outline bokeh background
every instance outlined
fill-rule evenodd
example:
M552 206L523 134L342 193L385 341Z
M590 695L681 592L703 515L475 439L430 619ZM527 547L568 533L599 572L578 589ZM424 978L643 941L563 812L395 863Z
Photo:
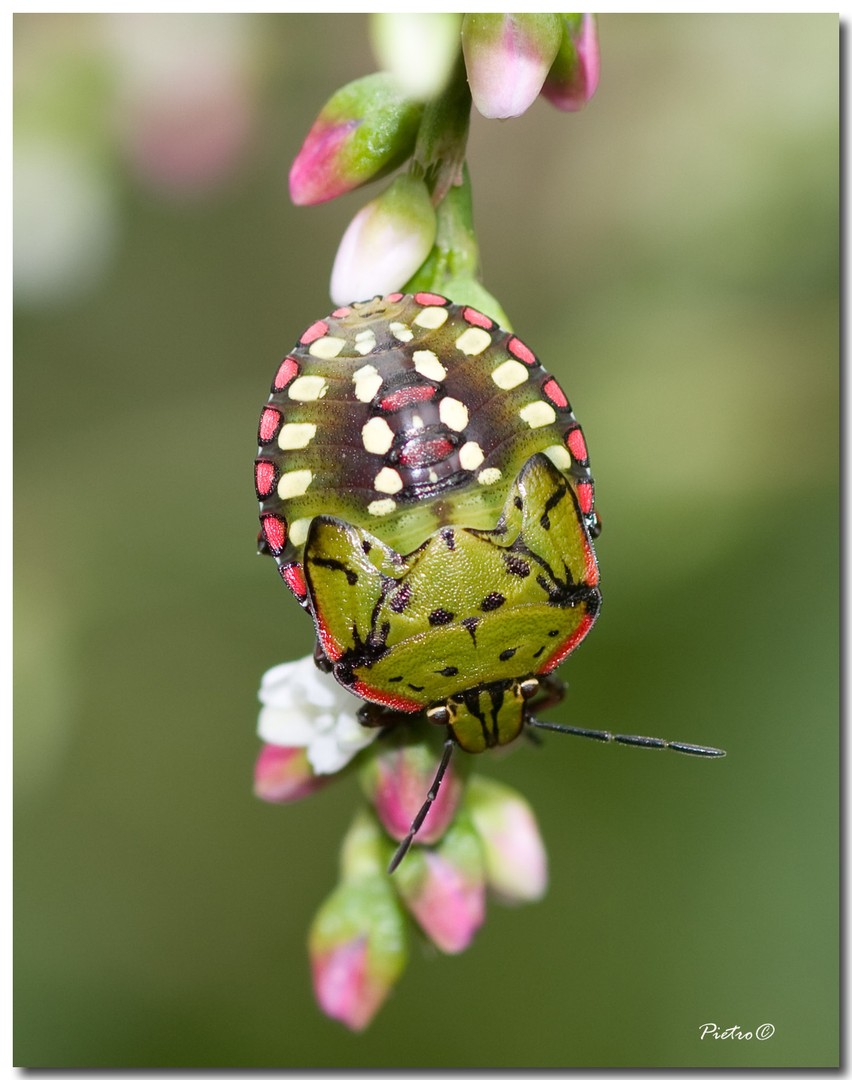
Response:
M585 112L566 116L540 100L523 118L499 124L474 115L469 155L486 283L570 394L590 442L604 530L598 545L605 601L596 632L563 669L571 688L555 719L725 746L729 757L717 763L558 738L478 765L531 797L550 849L552 886L543 902L517 911L496 907L468 953L444 958L414 940L408 971L368 1032L355 1036L318 1013L313 1003L304 940L313 912L335 882L337 845L359 799L352 780L288 808L260 804L251 795L257 681L266 667L307 653L312 634L268 561L255 558L256 508L251 479L257 417L277 362L305 326L328 311L327 278L340 233L371 189L307 210L288 205L286 171L317 111L339 84L374 70L366 16L17 16L15 25L16 1065L92 1067L657 1067L828 1066L838 1064L838 20L833 15L601 16L602 84ZM766 1042L699 1040L702 1023L777 1028Z

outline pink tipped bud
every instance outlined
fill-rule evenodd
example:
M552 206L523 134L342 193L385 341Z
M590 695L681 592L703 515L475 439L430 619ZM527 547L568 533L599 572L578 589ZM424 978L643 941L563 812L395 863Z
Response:
M309 950L315 994L320 1008L329 1016L357 1032L366 1028L403 971L406 960L405 928L403 915L387 876L378 875L368 880L347 882L338 886L322 905L313 922L309 937Z
M528 109L538 96L550 68L557 54L562 36L562 28L557 14L466 14L462 26L462 45L473 101L480 113L489 118L503 119L520 115Z
M400 290L430 254L436 235L436 217L425 182L408 175L403 175L396 178L386 191L359 211L346 230L339 246L332 271L330 291L333 302L340 305Z
M485 877L482 851L478 837L469 823L460 820L455 823L435 850L413 849L400 865L394 876L394 882L406 905L424 932L442 952L453 954L460 952L468 947L485 918Z
M389 746L367 763L361 772L363 787L366 795L373 803L383 828L395 841L401 841L408 833L414 819L423 805L436 773L440 757L425 743L407 743L403 745ZM451 823L458 807L463 788L454 760L451 760L440 787L423 824L415 837L415 843L433 844L442 837Z
M423 106L404 97L393 77L385 73L376 73L347 84L335 93L317 117L294 162L290 174L290 195L296 205L312 205L331 199L387 173L403 162L412 153Z
M265 745L257 758L254 775L254 794L265 802L284 803L295 801L313 793L323 787L329 778L315 775L309 763L306 748Z
M514 904L541 899L546 890L548 877L546 853L533 812L526 800L509 787L475 775L470 782L465 802L483 846L486 877L490 889L506 903Z
M576 111L584 107L594 94L598 85L600 69L600 58L595 15L587 13L562 15L563 33L559 50L542 89L542 94L555 106L566 111Z

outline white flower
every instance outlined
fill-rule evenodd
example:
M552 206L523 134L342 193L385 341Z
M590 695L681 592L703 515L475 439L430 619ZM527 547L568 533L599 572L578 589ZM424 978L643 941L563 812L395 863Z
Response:
M300 660L277 665L263 675L259 695L262 706L258 723L258 735L267 744L289 747L306 747L309 764L317 775L331 774L339 771L362 749L371 743L378 733L379 728L365 728L357 720L357 700L335 681L332 675L318 670L311 655Z

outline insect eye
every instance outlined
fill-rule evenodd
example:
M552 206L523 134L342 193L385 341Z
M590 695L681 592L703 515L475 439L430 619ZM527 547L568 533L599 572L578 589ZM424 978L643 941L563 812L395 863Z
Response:
M450 719L450 710L445 706L441 705L432 707L426 710L426 717L429 722L436 725L445 725L449 723Z
M521 696L525 699L530 699L537 693L539 686L539 681L533 677L522 681L519 686Z

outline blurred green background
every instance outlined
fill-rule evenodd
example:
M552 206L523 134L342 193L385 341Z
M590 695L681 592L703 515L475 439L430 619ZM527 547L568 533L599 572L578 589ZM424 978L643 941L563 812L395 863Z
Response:
M540 100L523 118L499 124L474 115L469 156L486 283L568 392L589 438L604 529L598 545L605 603L596 631L562 670L572 685L554 719L725 746L729 757L715 763L558 738L478 765L531 797L550 851L552 885L543 903L515 911L491 906L487 923L467 954L444 958L414 941L408 971L370 1029L357 1037L319 1014L313 1002L304 942L311 915L335 881L337 844L360 798L351 780L292 807L265 806L251 796L257 682L265 668L308 652L312 633L268 561L255 558L256 508L251 479L257 418L277 362L307 324L327 313L330 264L343 228L374 188L309 210L288 205L286 171L316 113L337 86L374 69L366 16L17 16L16 21L15 613L16 617L16 1065L96 1067L824 1067L838 1064L838 20L834 15L601 16L602 85L586 111L566 116ZM768 1042L700 1040L702 1023L777 1028Z

